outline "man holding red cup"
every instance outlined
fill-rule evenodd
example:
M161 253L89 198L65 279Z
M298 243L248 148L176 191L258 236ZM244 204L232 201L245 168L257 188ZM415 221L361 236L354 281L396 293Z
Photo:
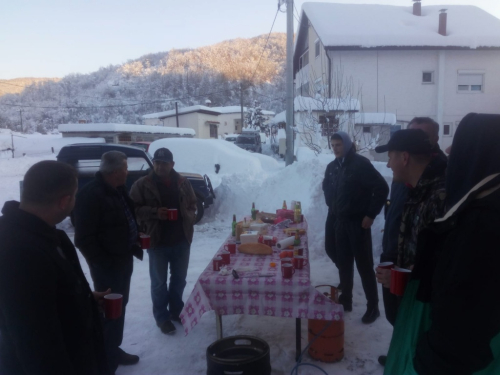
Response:
M160 148L155 151L153 159L154 169L150 174L136 181L132 187L130 194L136 206L135 212L141 226L150 237L151 244L148 250L151 282L151 291L153 306L153 313L156 323L164 334L174 334L176 329L172 321L180 322L179 315L184 306L182 299L183 292L186 285L186 279L189 261L190 247L193 238L197 198L188 179L182 176L173 169L175 164L172 152L166 148ZM167 283L169 265L170 267L170 284Z

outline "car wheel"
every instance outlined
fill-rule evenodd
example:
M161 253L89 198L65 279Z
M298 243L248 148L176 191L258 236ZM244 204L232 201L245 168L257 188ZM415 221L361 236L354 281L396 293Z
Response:
M201 198L198 197L197 200L196 209L195 216L196 214L195 224L197 224L202 218L204 214L204 204Z

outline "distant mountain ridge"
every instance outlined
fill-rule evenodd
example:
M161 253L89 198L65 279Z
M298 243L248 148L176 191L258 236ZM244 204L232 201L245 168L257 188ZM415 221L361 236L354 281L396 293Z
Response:
M42 83L48 81L54 81L56 82L60 80L60 78L45 78L25 77L20 78L8 79L0 79L0 96L7 94L13 94L22 92L26 86L29 86L35 83Z
M19 92L10 92L0 96L0 127L18 130L46 132L57 127L60 123L76 123L81 119L96 123L104 122L140 124L144 114L173 109L177 100L179 107L205 103L208 98L214 106L239 105L242 90L245 106L253 106L255 101L259 102L262 108L277 112L283 110L285 98L285 88L284 71L286 51L286 33L273 33L264 35L247 39L239 38L196 49L186 49L148 54L120 65L111 65L89 74L70 74L60 79L24 78L3 81L12 87L23 86L27 88ZM0 80L0 89L4 91L10 86ZM20 109L23 117L23 129L20 128Z

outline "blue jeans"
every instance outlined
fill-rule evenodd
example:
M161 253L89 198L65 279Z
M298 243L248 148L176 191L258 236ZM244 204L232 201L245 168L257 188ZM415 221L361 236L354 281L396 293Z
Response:
M173 246L159 246L148 250L149 260L149 266L151 282L151 294L153 305L153 314L156 322L159 326L169 319L178 317L184 306L182 299L183 292L186 285L186 279L189 262L190 250L190 243L184 239ZM169 263L170 265L170 281L167 286L168 271Z

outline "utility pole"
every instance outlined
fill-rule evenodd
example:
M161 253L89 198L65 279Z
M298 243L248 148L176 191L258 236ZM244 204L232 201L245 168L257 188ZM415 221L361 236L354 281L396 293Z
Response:
M176 120L176 124L177 128L179 128L179 124L178 109L178 103L176 100L175 104Z
M243 84L240 80L240 98L241 116L241 132L243 131L244 119L244 115L243 98Z
M23 130L22 115L22 111L20 108L20 121L21 131L23 134Z
M293 0L286 0L287 16L287 41L286 72L286 151L285 158L286 166L293 164L293 136L294 114L294 107L293 72Z

